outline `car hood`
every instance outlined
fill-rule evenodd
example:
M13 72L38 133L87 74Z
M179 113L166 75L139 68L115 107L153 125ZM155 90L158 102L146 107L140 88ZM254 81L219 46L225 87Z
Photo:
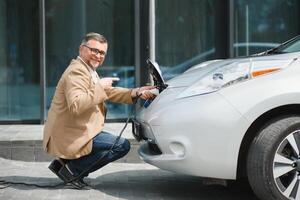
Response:
M281 54L277 55L259 56L255 56L239 58L230 59L222 60L213 60L202 63L194 66L183 73L168 81L165 83L170 87L186 87L190 86L197 81L201 79L207 74L212 71L218 68L222 67L226 65L233 65L236 63L244 62L249 62L249 64L252 64L253 62L266 61L276 62L276 60L280 61L285 60L292 60L299 57L300 53L298 51L297 53Z

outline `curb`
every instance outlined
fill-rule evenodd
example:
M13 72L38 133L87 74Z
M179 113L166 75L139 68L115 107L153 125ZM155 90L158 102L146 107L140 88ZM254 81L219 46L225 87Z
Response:
M11 160L25 161L32 162L47 162L53 160L53 157L45 153L42 147L42 140L28 140L24 141L0 141L0 157ZM142 162L139 158L137 151L140 145L137 141L133 139L129 139L129 140L131 144L131 148L128 154L124 157L118 160L118 162L129 163L140 163Z
M15 160L33 162L45 162L52 161L53 157L45 153L42 147L43 125L0 125L0 157L11 160ZM131 128L128 127L123 133L122 137L128 139L131 144L131 148L128 154L124 157L115 162L130 163L139 163L143 162L139 157L137 151L141 143L137 142L133 137L131 132ZM103 130L111 133L118 134L123 127L125 123L107 123Z

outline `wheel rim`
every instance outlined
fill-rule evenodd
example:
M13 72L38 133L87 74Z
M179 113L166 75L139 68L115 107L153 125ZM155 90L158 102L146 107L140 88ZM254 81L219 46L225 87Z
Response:
M291 199L300 199L300 129L289 134L279 145L276 151L273 162L273 177L275 182L278 189L286 198Z

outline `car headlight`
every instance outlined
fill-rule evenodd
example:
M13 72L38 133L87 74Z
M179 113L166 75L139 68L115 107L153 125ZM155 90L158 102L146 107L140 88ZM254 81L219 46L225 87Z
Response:
M213 70L208 73L202 78L182 92L177 98L181 98L211 93L219 90L222 88L230 86L239 82L248 80L259 76L268 74L273 72L278 71L288 66L293 60L273 60L251 61L249 62L236 62L225 65L217 68Z

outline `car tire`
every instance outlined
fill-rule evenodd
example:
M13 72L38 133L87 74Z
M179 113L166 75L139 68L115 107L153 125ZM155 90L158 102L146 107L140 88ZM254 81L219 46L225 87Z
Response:
M255 194L262 200L277 200L300 199L300 178L299 174L300 168L300 159L299 155L300 143L300 117L296 116L291 117L285 117L268 124L260 131L254 139L250 147L247 160L247 173L249 182Z

